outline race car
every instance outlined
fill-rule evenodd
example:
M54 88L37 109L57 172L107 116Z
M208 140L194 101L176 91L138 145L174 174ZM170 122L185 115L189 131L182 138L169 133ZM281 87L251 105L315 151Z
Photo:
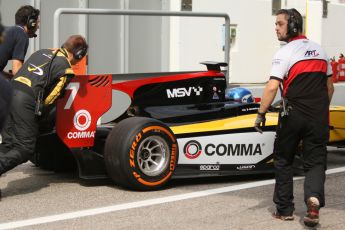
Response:
M267 121L262 134L255 131L253 125L259 105L248 91L243 88L227 91L226 77L221 70L227 63L204 62L208 71L164 75L141 79L118 82L115 75L94 75L76 76L68 86L65 95L57 102L56 122L52 113L46 113L46 119L42 119L41 129L37 144L35 156L32 160L37 166L58 171L68 168L78 167L80 177L85 179L109 177L118 185L135 190L155 190L163 187L172 178L201 177L273 172L273 145L279 109L273 107L266 117ZM329 145L344 145L345 135L345 107L331 107L330 113L331 135Z

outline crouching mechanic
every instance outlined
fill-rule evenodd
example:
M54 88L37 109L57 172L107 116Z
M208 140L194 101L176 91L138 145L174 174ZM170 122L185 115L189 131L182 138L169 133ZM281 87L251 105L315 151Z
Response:
M71 79L74 75L71 66L77 63L86 55L88 46L84 38L78 35L70 36L60 49L43 49L38 51L31 55L14 77L11 82L13 87L13 98L9 115L2 133L3 142L0 146L0 175L22 163L28 161L32 156L34 152L38 131L38 125L40 109L38 102L41 100L43 106L50 105L55 102Z

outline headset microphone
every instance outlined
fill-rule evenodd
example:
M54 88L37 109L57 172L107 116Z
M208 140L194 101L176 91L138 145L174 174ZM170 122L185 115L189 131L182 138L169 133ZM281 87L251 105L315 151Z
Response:
M32 33L30 30L28 33L29 38L36 38L37 36L37 34L36 33Z

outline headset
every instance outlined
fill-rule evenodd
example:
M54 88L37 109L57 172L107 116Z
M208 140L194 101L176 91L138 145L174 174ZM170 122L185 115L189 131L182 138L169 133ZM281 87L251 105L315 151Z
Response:
M300 24L298 20L295 16L293 12L293 9L288 9L287 12L289 17L288 20L288 34L292 39L292 37L296 37L298 35L300 26L299 24Z
M78 61L82 59L82 58L86 56L88 50L88 46L84 38L83 37L83 42L81 42L79 41L74 43L72 48L71 46L72 44L69 44L68 47L69 52L72 54L74 59ZM65 44L66 43L62 44L61 48L65 49Z
M73 51L73 55L74 59L79 60L81 60L87 53L87 48L85 47L79 47L79 49L78 47L74 53Z
M28 30L33 37L37 37L38 36L34 33L35 31L35 27L36 29L39 14L37 9L33 8L30 15L29 14L27 20L26 25Z
M27 25L28 30L32 30L36 27L38 18L38 14L36 9L32 9L31 13L32 14L28 15L26 26Z
M87 51L88 49L85 47L80 47L75 50L77 51L73 51L71 52L72 54L74 59L79 60L81 60L85 55L86 57ZM64 45L62 45L61 48L64 49Z

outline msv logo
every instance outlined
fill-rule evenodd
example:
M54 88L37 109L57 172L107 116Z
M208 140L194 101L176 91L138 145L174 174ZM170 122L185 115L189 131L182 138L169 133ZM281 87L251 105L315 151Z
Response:
M168 89L166 90L167 94L167 97L170 98L188 97L192 95L193 92L196 96L200 96L200 95L203 90L203 88L199 86L197 87L190 87L186 88L184 87L180 88Z

